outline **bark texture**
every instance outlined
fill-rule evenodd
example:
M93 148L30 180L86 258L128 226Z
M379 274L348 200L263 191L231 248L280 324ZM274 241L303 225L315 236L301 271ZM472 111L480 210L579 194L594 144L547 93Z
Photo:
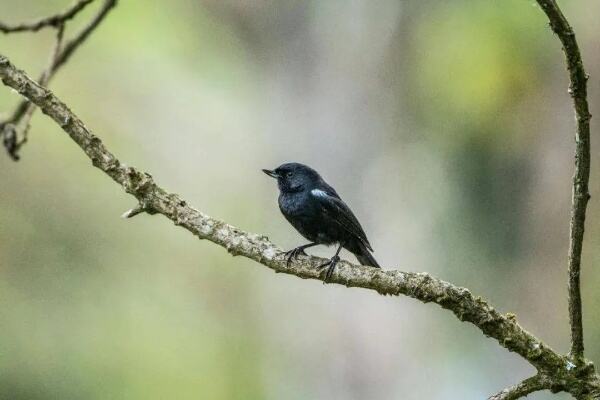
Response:
M552 30L558 37L562 44L570 79L569 92L573 100L577 127L575 137L575 170L573 178L572 200L568 262L569 313L571 332L571 354L578 364L583 362L584 350L582 315L582 303L580 287L581 258L584 234L584 228L587 204L590 197L588 186L590 171L590 121L591 117L587 99L587 84L588 76L585 72L579 48L572 28L558 6L555 0L537 0L549 19Z

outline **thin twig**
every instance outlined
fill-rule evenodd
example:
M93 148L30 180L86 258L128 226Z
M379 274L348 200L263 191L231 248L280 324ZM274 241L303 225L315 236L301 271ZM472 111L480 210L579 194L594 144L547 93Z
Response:
M0 21L0 32L6 33L21 32L35 32L45 27L51 26L56 27L63 24L74 17L89 4L95 0L79 0L72 5L67 9L57 14L28 22L21 23L14 25L9 25Z
M20 149L27 141L28 137L28 133L30 126L30 122L35 110L37 106L29 101L26 111L16 124L11 123L9 127L2 128L8 130L5 134L4 143L9 155L13 160L18 161L20 157L18 153ZM60 53L64 31L64 24L59 24L57 30L55 44L47 67L42 74L39 84L43 86L47 84L52 69Z
M551 28L561 41L565 55L570 79L569 93L573 99L577 125L575 140L576 144L575 157L575 169L573 180L572 200L568 265L569 283L568 287L569 295L569 315L571 330L571 355L578 365L583 362L584 352L584 345L582 319L582 302L580 288L580 279L581 259L587 203L590 197L588 188L590 169L590 116L587 98L587 84L588 76L585 72L579 48L573 30L557 4L555 0L536 0L549 19Z
M488 400L515 400L526 396L534 392L535 392L552 388L551 382L539 374L526 379L515 385L504 389L498 393L488 398Z
M41 86L47 86L51 79L63 64L64 65L78 48L100 24L111 9L116 6L118 0L105 0L103 4L87 25L83 28L71 39L67 41L57 54L53 57L53 61L40 76L37 82L44 82ZM24 143L25 136L20 133L17 126L23 126L22 119L27 119L26 115L33 112L35 106L26 100L18 104L11 116L5 120L0 122L0 136L3 136L3 141L9 155L15 160L19 160L18 150Z
M48 79L50 80L60 67L68 61L70 57L100 23L108 13L116 4L118 0L105 0L104 3L92 20L72 39L66 42L64 47L52 68ZM18 106L13 114L8 121L16 121L22 116L26 109L28 102L25 100Z
M56 61L52 69L52 76L56 71L57 69L67 62L73 53L89 36L98 26L103 20L110 10L116 6L118 0L105 0L103 4L98 11L86 26L72 39L66 42L64 47Z

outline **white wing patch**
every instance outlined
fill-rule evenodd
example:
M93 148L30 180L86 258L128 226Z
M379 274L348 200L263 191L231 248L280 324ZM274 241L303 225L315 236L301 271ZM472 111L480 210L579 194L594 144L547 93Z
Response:
M322 190L318 189L313 189L312 191L311 189L311 194L317 197L328 198L329 196L327 193Z

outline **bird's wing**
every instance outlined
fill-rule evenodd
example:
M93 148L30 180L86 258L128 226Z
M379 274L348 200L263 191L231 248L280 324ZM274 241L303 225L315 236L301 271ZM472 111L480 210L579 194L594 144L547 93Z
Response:
M373 251L364 231L359 222L348 206L340 199L335 190L331 193L327 190L313 189L310 194L317 200L325 215L329 216L333 222L339 225L345 230L365 244L365 245L369 250Z

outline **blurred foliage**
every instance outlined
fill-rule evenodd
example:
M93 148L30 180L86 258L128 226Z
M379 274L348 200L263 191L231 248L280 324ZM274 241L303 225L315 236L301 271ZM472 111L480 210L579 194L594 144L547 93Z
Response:
M488 297L502 312L516 312L521 324L559 350L568 351L566 264L574 126L561 47L534 1L305 1L123 1L56 77L50 86L122 160L152 173L159 183L187 198L195 207L245 229L266 234L287 249L303 241L281 217L275 203L276 189L258 170L292 160L308 163L322 172L359 215L383 265L433 273ZM140 216L128 222L117 217L134 202L90 164L62 131L38 112L20 163L0 158L0 399L161 399L165 398L256 399L419 399L482 398L531 374L531 368L446 312L409 301L279 276L195 238L158 217ZM592 360L600 361L598 310L599 256L598 180L594 168L584 254L583 280L587 353ZM590 0L562 3L578 35L590 79L591 112L599 101L600 52L596 52L600 3ZM46 62L54 35L49 31L0 37L1 52L34 77ZM68 5L68 0L0 0L1 20L14 22L51 13ZM0 86L0 113L9 113L19 96ZM92 5L68 27L67 35L83 25L94 11ZM542 392L531 399L567 398ZM316 249L316 254L330 254L331 249Z

